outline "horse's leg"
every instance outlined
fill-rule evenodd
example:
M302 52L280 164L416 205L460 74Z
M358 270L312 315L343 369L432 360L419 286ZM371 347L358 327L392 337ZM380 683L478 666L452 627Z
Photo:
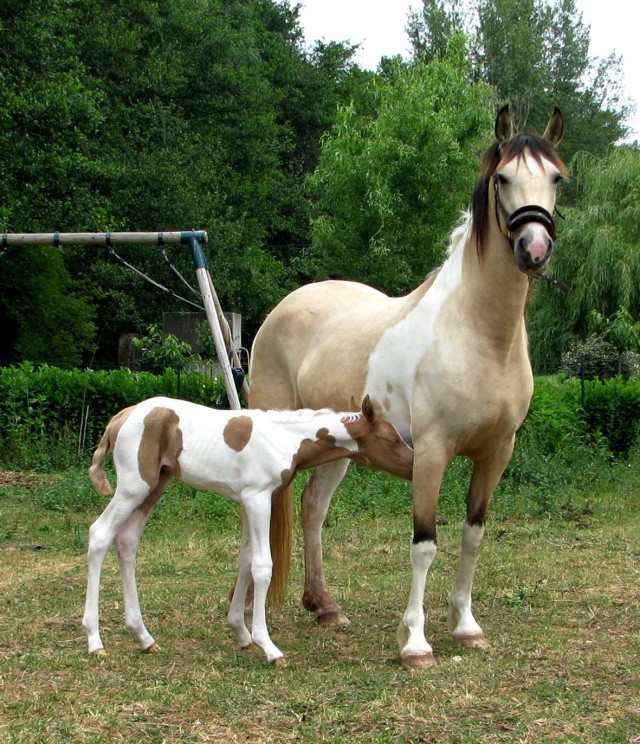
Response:
M303 492L301 513L304 538L305 568L305 585L303 597L303 605L309 612L315 612L318 623L326 625L346 626L350 622L339 605L331 596L326 585L323 563L321 530L327 513L332 495L343 478L349 465L349 460L341 459L316 467Z
M490 647L472 613L471 593L474 573L484 533L488 508L493 493L512 455L515 437L513 437L491 457L475 462L467 499L467 516L463 530L461 556L456 581L449 598L448 624L453 637L464 647L486 649Z
M118 553L123 591L125 622L125 626L138 640L143 651L148 652L154 652L160 650L154 639L147 630L144 624L140 608L135 574L136 558L142 532L148 520L153 509L163 493L172 476L161 474L158 484L145 500L118 529L115 539Z
M448 461L444 455L437 457L435 447L425 444L421 445L414 439L415 451L413 478L413 535L410 550L410 559L412 570L412 580L408 603L402 619L398 627L397 636L402 665L411 668L423 668L436 664L432 648L426 639L424 630L425 618L423 603L428 572L437 552L436 541L436 508L443 475Z
M100 582L102 567L107 553L121 524L127 520L140 502L144 500L146 493L137 498L123 492L117 487L116 492L110 502L102 513L91 526L89 532L89 543L87 555L88 567L86 599L82 625L88 637L88 650L90 654L103 655L104 649L99 630L99 604Z
M251 645L252 638L247 626L247 615L248 611L245 605L249 589L252 585L251 568L252 553L250 531L248 525L248 518L243 506L241 513L241 542L238 559L238 574L232 594L226 623L237 633L241 648L245 648ZM253 600L250 607L253 614Z
M284 656L271 640L268 631L266 620L266 598L272 574L272 562L269 539L269 526L271 514L271 493L262 493L244 502L245 514L251 542L251 575L253 579L254 591L254 600L251 636L253 642L264 652L268 662L278 666L285 666Z

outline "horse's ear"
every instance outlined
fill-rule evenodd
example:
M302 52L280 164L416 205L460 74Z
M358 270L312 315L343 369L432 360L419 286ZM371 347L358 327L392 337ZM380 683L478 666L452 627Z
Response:
M359 411L361 407L358 404L354 395L352 395L350 401L350 409L348 410L355 411Z
M498 113L495 124L495 134L497 142L500 144L510 139L513 135L513 126L508 104L507 103Z
M564 125L564 119L562 113L558 107L555 107L552 115L542 136L546 140L555 147L557 147L561 140L563 135Z
M362 401L362 405L361 405L363 416L364 414L365 419L370 425L374 423L376 419L376 413L372 402L369 395L367 394Z

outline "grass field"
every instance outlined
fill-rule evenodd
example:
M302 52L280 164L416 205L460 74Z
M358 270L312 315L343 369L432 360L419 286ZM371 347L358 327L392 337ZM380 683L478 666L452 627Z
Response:
M462 522L460 487L455 477L441 501L440 550L427 584L427 634L439 662L435 668L417 673L400 668L394 634L409 591L410 494L408 486L385 476L355 471L332 510L324 535L328 579L352 623L345 631L318 627L301 606L301 541L297 534L294 577L286 606L268 610L271 636L288 658L288 668L270 668L257 651L240 649L225 621L237 550L236 510L218 498L173 485L145 533L139 556L138 580L145 621L163 650L144 656L123 626L121 594L115 556L111 553L105 565L101 609L102 636L109 654L103 659L88 656L80 623L83 609L87 528L106 503L91 493L83 471L52 477L1 473L0 502L0 742L407 742L529 742L640 742L640 457L629 462L577 472L575 483L552 473L537 487L517 490L513 476L497 494L475 581L475 613L493 647L488 653L464 650L452 643L446 628L446 597L454 579ZM541 507L530 495L554 488L560 495L557 508Z

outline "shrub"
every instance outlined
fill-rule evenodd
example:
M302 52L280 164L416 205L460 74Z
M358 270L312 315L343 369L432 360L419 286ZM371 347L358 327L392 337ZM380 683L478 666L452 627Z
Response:
M585 428L580 409L580 383L576 380L559 380L555 378L540 377L535 379L535 387L529 411L518 438L535 436L541 453L547 455L556 451L569 439L582 440Z
M628 379L638 374L638 355L629 351L618 351L614 345L595 335L593 335L582 341L574 341L567 352L563 353L560 371L568 376L586 380L601 379L607 379L618 376Z
M146 398L158 395L176 396L178 379L174 371L167 369L162 376L144 372L132 372L126 368L110 371L64 370L46 365L36 367L28 362L19 366L0 368L0 464L11 469L35 469L47 471L67 467L70 462L96 445L110 417L119 410ZM180 377L181 397L206 405L212 405L220 395L221 381L199 373L188 373Z
M640 382L636 380L627 382L619 378L603 381L596 380L585 383L585 389L583 417L588 433L597 438L602 437L613 455L617 457L626 457L637 439L640 428Z

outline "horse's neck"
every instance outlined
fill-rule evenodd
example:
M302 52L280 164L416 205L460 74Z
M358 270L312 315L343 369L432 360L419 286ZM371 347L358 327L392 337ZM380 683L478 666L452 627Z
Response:
M521 340L524 329L524 312L529 289L529 277L518 268L510 245L496 225L491 224L482 252L478 253L474 236L467 239L463 246L461 294L460 305L467 317L467 321L477 334L496 346L496 349L510 349L514 342Z

